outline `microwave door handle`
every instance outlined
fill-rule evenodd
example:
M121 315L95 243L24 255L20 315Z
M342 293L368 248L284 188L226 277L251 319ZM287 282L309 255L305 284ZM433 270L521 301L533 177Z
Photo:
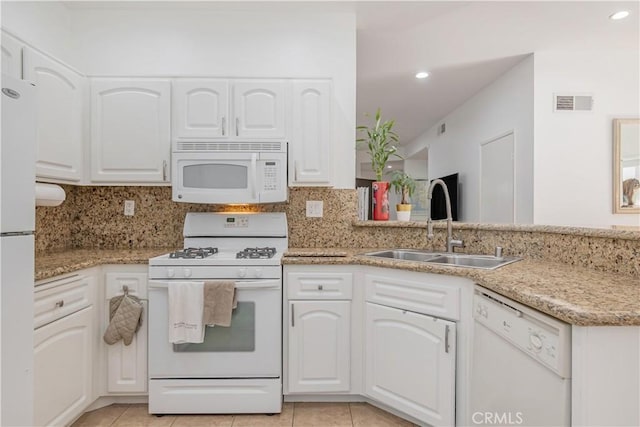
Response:
M251 162L252 184L252 198L257 200L258 197L257 192L257 153L252 153L251 156Z

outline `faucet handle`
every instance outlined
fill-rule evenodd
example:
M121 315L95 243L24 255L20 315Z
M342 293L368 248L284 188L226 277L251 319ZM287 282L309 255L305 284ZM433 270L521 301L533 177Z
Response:
M500 246L496 246L495 248L494 257L498 259L502 259L503 257L503 248Z

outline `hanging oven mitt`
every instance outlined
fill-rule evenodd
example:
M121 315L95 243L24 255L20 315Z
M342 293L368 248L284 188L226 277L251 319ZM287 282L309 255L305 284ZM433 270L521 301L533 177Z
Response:
M142 313L143 307L140 301L137 297L128 295L122 295L114 297L110 301L110 323L103 337L104 341L108 344L113 344L122 339L125 345L130 345L136 332L139 328L142 320Z

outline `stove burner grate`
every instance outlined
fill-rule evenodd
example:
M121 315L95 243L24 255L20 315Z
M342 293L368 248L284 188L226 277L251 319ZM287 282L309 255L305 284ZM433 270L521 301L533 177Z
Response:
M257 247L252 248L246 248L240 251L236 255L236 259L262 259L271 258L275 255L276 251L275 247L263 247L261 248Z
M183 250L178 250L169 254L169 258L190 259L203 259L218 253L218 248L210 247L205 247L203 248L186 248Z

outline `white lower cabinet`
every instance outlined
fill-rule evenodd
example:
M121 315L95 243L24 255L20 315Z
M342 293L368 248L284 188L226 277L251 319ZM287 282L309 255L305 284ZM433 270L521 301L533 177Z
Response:
M338 394L353 393L353 368L357 369L357 361L352 363L353 354L351 349L353 344L352 323L353 274L350 269L328 266L286 266L284 270L284 314L285 368L285 393L290 394L334 393Z
M464 353L468 346L467 326L470 316L470 298L474 283L467 279L372 267L362 267L355 271L342 266L300 265L284 265L284 290L285 398L290 401L328 400L332 394L341 399L348 395L355 397L364 396L371 402L402 414L415 424L435 426L454 426L457 418L456 410L458 406L460 419L466 419L466 401L462 395L457 405L456 393L457 363L461 366L458 374L468 378ZM457 360L457 349L463 352L461 360Z
M92 401L92 341L94 325L93 320L93 305L34 330L34 421L36 426L53 425L67 425L77 417Z
M147 265L108 265L36 282L34 304L34 422L36 426L69 425L76 419L98 398L104 396L139 396L147 393ZM131 344L127 347L121 341L109 347L103 340L103 335L108 324L109 298L124 293L124 289L141 299L144 307L142 324Z
M289 331L289 371L289 392L345 392L350 390L350 345L351 301L289 301L290 316Z
M439 426L450 426L455 424L455 376L456 354L456 327L455 323L429 316L367 302L365 326L365 391L368 396L430 425Z
M106 388L107 394L146 393L148 388L147 361L147 345L148 333L147 321L148 317L147 280L146 266L140 266L111 266L105 267L105 293L106 297L102 331L103 334L109 323L109 300L113 297L123 294L126 289L129 294L140 298L143 305L142 323L133 340L127 347L122 340L112 345L105 344L107 356L106 365Z
M122 340L116 343L107 347L107 393L146 393L148 381L147 374L147 321L148 301L142 301L144 318L142 323L132 342L127 347ZM106 309L108 314L108 301Z

